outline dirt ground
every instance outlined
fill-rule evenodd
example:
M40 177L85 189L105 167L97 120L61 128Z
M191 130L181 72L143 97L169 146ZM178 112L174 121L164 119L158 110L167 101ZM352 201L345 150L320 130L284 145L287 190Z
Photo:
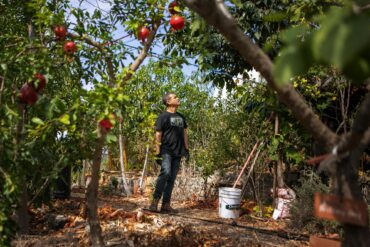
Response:
M247 214L243 215L236 220L224 219L218 217L217 203L205 202L194 198L188 201L178 201L173 203L174 208L180 211L176 214L155 214L141 209L148 205L148 195L135 195L129 198L118 196L100 196L99 205L99 213L106 246L232 246L308 246L308 236L297 233L287 232L285 227L287 222L253 217ZM13 241L12 246L89 246L88 234L89 228L84 217L84 201L80 199L72 199L68 200L54 200L50 206L43 206L39 208L32 208L30 212L32 216L31 234L19 236ZM52 221L59 217L64 219L61 224Z

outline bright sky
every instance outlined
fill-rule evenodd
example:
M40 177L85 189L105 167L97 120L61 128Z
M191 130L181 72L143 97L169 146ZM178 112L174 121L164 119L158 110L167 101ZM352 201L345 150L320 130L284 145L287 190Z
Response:
M80 7L86 10L92 14L96 8L102 9L102 12L110 10L111 6L110 2L105 0L106 1L96 0L85 0ZM183 71L186 76L190 75L197 70L194 59L188 59L188 62L192 65L183 65ZM137 47L141 46L139 40L135 37L130 36L124 39L123 39L125 44L130 46ZM114 39L117 39L127 35L122 26L117 26L117 30L113 34ZM163 48L162 44L156 44L151 51L155 55L159 55L159 56L163 54ZM79 0L71 0L71 4L74 8L79 6ZM125 63L126 66L133 61L129 57ZM75 23L75 18L71 14L70 19L71 23ZM148 56L143 63L145 64L150 60ZM156 60L159 58L151 56L152 59ZM159 30L162 31L164 30Z
M111 6L110 2L106 0L84 0L80 7L92 13L93 13L96 8L99 8L102 12L106 11L107 12L110 10ZM188 59L189 65L183 65L183 71L185 76L189 76L198 69L195 59ZM139 40L135 37L130 36L122 40L126 44L135 47L140 47L141 45ZM159 56L163 55L163 47L161 43L157 42L155 46L152 48L151 52ZM122 26L117 26L117 30L113 34L114 39L117 39L127 35ZM248 73L251 79L253 79L256 81L261 81L259 73L253 70ZM76 0L71 0L71 5L74 7L78 7L80 1ZM221 93L221 97L226 97L226 89L224 88ZM128 58L125 62L126 66L132 62L132 58ZM237 84L242 82L242 78L236 77L235 80ZM70 19L72 23L76 22L75 18L71 14ZM147 57L143 64L147 64L149 57ZM215 89L215 94L219 94L217 93L221 91L219 89ZM159 59L155 56L150 57L155 60ZM159 32L163 32L164 30L160 28ZM87 88L91 88L91 86L87 86Z

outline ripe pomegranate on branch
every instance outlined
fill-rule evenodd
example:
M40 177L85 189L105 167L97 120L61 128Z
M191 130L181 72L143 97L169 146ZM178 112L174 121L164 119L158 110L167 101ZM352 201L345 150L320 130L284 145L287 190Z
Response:
M73 55L77 50L77 48L74 42L72 41L67 41L64 45L64 52L69 55Z
M171 17L170 23L171 27L175 30L180 30L184 27L185 23L184 17L177 15L175 15Z
M38 98L38 96L36 90L28 83L24 83L20 90L19 97L19 98L21 102L26 104L31 105L35 104Z
M145 42L146 38L149 36L150 32L150 30L146 27L144 26L140 28L138 32L138 37L141 41L142 39L142 42Z
M54 33L57 39L60 40L64 40L67 34L67 30L65 26L59 25L54 28Z

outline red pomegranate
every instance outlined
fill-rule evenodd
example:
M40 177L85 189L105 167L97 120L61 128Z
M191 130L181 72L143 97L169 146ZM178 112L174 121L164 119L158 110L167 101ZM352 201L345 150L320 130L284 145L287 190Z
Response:
M177 30L181 30L184 27L185 23L184 18L181 16L175 15L171 17L170 24L171 25L173 29Z
M59 25L54 28L54 33L58 40L59 39L64 39L66 37L67 33L66 27L61 25Z
M77 48L74 42L72 41L67 41L64 45L64 52L70 55L73 55L77 50Z
M109 119L105 118L105 119L100 120L99 124L101 128L105 129L107 131L111 130L111 129L113 126L113 124L111 123Z
M32 105L37 101L38 97L37 93L33 87L27 83L24 83L20 90L19 98L21 102L30 105Z
M148 28L144 26L145 27L141 27L139 30L138 34L138 38L144 42L148 36L149 36L150 32Z

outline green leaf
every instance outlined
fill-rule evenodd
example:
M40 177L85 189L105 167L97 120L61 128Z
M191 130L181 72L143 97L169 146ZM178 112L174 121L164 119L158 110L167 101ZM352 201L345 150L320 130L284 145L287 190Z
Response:
M298 44L300 43L305 34L308 34L309 28L307 25L300 25L286 30L281 33L281 37L282 41L289 44L289 43Z
M130 99L131 98L127 95L124 95L123 98L124 101L128 102Z
M117 142L117 138L114 134L110 133L108 133L106 137L107 144L108 143L110 143Z
M275 66L274 66L273 70L276 80L279 85L283 85L289 82L293 78L306 72L310 66L312 62L312 58L310 56L310 51L303 46L295 47L297 46L288 46L282 50L281 54L276 60Z
M242 5L241 0L232 0L230 1L236 5L234 6L236 6L240 8Z
M259 32L255 32L254 34L255 38L259 40L261 36L261 33Z
M119 93L116 98L117 101L122 102L124 98L124 95L121 93Z
M31 121L36 124L40 125L44 125L44 123L41 119L37 117L33 117Z
M196 31L200 29L201 25L201 20L198 19L194 20L191 24L191 34L193 35Z
M322 28L313 35L311 46L313 51L314 58L320 61L324 61L335 66L340 69L345 68L348 64L352 63L353 59L363 52L364 48L368 47L370 40L370 31L369 29L370 17L364 15L348 16L348 13L342 10L335 10L337 11L332 11L322 24Z
M270 13L264 16L263 17L262 19L266 22L280 22L288 18L288 13L286 12L272 12L274 13Z
M19 114L11 109L11 108L8 107L8 105L4 106L6 107L6 115L11 115L17 117Z
M70 123L70 116L67 114L63 114L59 119L60 122L66 125L69 125Z
M344 68L344 74L352 79L356 84L360 84L364 82L370 75L370 65L369 60L366 60L362 58L359 58L359 59L352 61L349 65Z

